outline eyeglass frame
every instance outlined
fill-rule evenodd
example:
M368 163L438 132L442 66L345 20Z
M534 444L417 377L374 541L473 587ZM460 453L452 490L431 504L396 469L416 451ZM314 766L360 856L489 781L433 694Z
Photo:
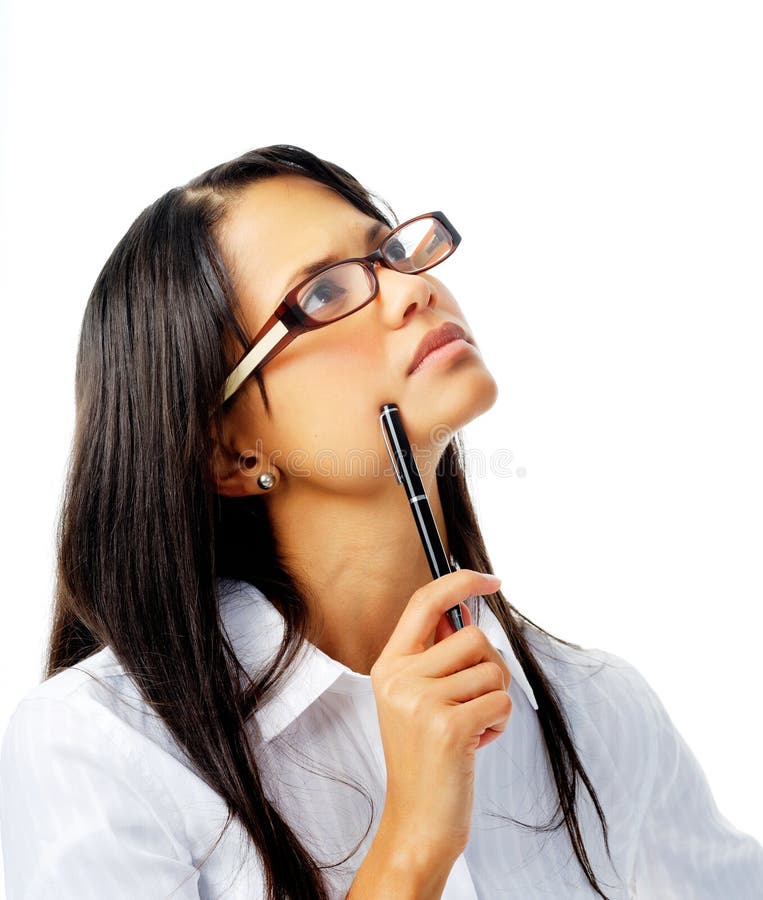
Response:
M433 218L445 226L452 238L452 245L446 254L429 265L402 274L418 274L439 265L452 254L461 242L461 236L442 211L438 210L418 215L399 224L387 235L373 252L363 257L349 258L329 264L314 272L288 291L272 314L264 324L227 377L223 388L221 405L226 403L239 389L249 376L269 362L299 335L334 323L362 309L379 294L379 282L375 269L375 262L399 272L384 255L383 248L401 229L420 219ZM309 283L329 270L349 263L361 263L370 275L374 286L371 295L360 305L334 319L322 322L311 319L299 306L298 293Z

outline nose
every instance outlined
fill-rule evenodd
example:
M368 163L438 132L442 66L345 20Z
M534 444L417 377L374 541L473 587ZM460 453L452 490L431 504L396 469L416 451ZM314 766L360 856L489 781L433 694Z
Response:
M377 263L375 267L376 276L379 283L379 289L376 301L386 324L392 328L397 328L407 323L416 312L436 306L437 300L431 283L420 274L402 273Z

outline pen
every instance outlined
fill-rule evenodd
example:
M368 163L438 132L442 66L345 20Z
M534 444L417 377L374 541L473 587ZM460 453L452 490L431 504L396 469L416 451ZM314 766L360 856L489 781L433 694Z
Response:
M386 403L381 407L380 422L384 439L398 483L403 484L408 497L410 506L433 577L436 578L453 571L446 556L439 532L404 428L400 416L398 406L393 403ZM445 612L456 630L463 628L464 624L460 605L456 605Z

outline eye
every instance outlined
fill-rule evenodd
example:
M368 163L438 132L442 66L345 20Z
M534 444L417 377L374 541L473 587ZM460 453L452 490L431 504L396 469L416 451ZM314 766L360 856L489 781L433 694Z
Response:
M307 314L312 315L318 314L327 307L341 304L347 296L348 291L346 285L342 281L327 277L322 277L317 281L308 285L300 298L300 306Z
M406 248L400 240L396 237L393 237L386 245L383 252L393 261L398 261L406 258L407 254Z

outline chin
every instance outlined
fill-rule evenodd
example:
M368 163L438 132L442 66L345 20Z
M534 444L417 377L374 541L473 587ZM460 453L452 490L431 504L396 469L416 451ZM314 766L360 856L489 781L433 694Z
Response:
M452 379L444 379L437 392L427 396L426 406L417 412L414 407L414 401L401 405L401 412L407 417L406 424L411 442L415 442L419 447L428 446L441 450L448 444L454 433L493 407L498 397L498 384L489 371L482 366L478 371L453 375ZM418 400L415 405L419 407L422 401Z
M460 428L477 418L495 405L498 395L498 384L489 371L485 369L475 377L471 391L466 388L451 398L454 409L458 408L460 415L454 416L454 423L457 419L461 420L456 428Z

